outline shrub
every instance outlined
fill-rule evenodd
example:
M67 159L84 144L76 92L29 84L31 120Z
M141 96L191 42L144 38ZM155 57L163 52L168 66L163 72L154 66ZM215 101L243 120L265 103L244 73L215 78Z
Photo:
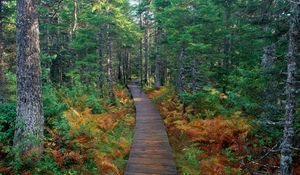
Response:
M3 104L0 104L0 148L4 148L12 144L14 132L14 126L16 115L16 104L14 103L7 103ZM1 152L5 150L0 150Z

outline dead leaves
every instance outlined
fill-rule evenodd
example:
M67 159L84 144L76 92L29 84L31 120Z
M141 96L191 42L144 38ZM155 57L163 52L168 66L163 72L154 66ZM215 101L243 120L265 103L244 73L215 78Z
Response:
M118 175L122 174L123 168L118 166L113 163L116 160L123 159L129 152L131 143L127 139L128 131L125 127L133 129L135 121L134 115L132 114L134 111L132 101L124 89L116 88L115 93L120 101L119 106L104 106L108 112L100 114L92 114L92 110L88 108L82 109L79 107L70 107L64 114L71 128L70 131L71 139L64 151L62 151L55 141L60 137L56 131L51 130L47 131L54 137L48 141L47 151L49 151L57 164L62 168L64 168L66 161L76 162L77 168L83 166L85 159L94 160L99 170L100 174L113 174ZM118 135L114 135L117 129ZM82 97L83 102L86 97ZM76 151L72 148L76 146ZM67 103L71 105L71 102Z
M201 169L201 174L210 175L220 174L221 175L225 174L229 171L234 174L241 171L240 164L230 161L230 157L222 151L227 150L234 155L236 154L245 155L245 139L247 136L251 126L248 124L247 120L239 117L238 113L234 114L231 118L227 119L221 116L211 119L199 119L195 118L191 119L187 116L182 114L182 107L176 94L165 87L147 91L147 95L151 98L154 99L164 119L165 126L167 127L172 143L175 147L175 150L180 151L175 155L181 155L183 154L184 147L195 147L204 152L198 155L197 156L200 161L199 166L199 172ZM220 99L227 99L228 97L224 94L220 93L218 95ZM189 105L187 108L187 114L191 114L193 109ZM212 89L210 93L217 94L216 89ZM179 156L177 161L182 161Z

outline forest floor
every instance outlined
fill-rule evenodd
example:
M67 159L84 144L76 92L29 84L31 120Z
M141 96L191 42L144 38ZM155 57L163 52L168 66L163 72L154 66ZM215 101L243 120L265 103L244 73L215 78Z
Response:
M114 90L117 104L113 105L95 96L85 95L77 90L58 91L57 98L49 94L44 94L45 114L47 118L45 145L45 153L40 161L25 160L21 163L14 160L11 154L15 109L15 104L8 104L0 106L0 123L2 127L0 131L0 174L59 174L109 174L120 175L124 172L133 139L135 120L135 108L128 89L117 85ZM162 87L158 89L147 89L146 94L156 104L164 121L175 158L178 174L191 175L202 175L247 174L263 174L267 172L274 175L278 170L279 156L278 148L272 149L275 144L272 139L266 142L266 138L258 137L261 129L254 124L255 117L244 117L239 111L228 116L216 115L209 117L203 117L191 106L187 106L186 113L183 114L183 106L174 89L170 87ZM295 163L294 174L300 174L300 156L294 156ZM200 106L201 110L209 114L210 105L215 107L215 103L207 102L204 106ZM216 93L215 89L211 89L214 95L221 100L227 98L223 93ZM59 107L61 102L66 108ZM48 87L47 92L53 92Z
M66 128L63 133L58 127L46 127L47 131L45 143L45 151L43 157L38 163L32 160L24 161L18 170L13 170L16 169L17 162L11 163L13 159L1 149L0 152L1 159L0 164L0 174L22 174L26 175L31 174L110 174L123 175L129 154L130 148L133 138L133 130L135 123L135 114L133 102L127 89L122 87L116 87L114 90L117 100L117 105L110 105L106 103L101 104L102 112L99 114L94 114L91 108L86 107L82 108L88 97L84 95L76 98L76 103L72 103L72 98L62 98L62 101L69 107L63 113L63 117L67 123L61 122L56 125Z
M100 114L92 114L92 110L88 108L80 112L72 108L65 112L65 114L71 127L70 133L73 138L72 142L77 144L83 152L80 154L83 156L88 155L93 156L94 159L100 174L109 174L109 172L113 173L117 175L123 174L126 164L133 136L133 128L135 123L133 102L129 95L127 89L115 89L115 94L118 99L119 104L116 106L112 105L104 107L107 112ZM56 159L60 159L59 155Z
M279 158L279 152L271 153L272 147L263 146L259 146L259 141L254 135L253 130L257 129L252 124L252 118L241 117L238 112L229 117L223 116L216 116L212 118L203 118L194 116L192 107L188 106L185 114L182 113L182 105L177 95L173 89L169 87L160 87L162 88L146 90L146 94L156 103L164 120L164 123L168 131L171 145L174 151L177 167L180 174L187 174L194 175L201 174L208 175L212 174L216 175L233 174L250 174L255 173L262 174L265 172L274 173L278 170ZM300 173L300 168L299 163L295 166L295 174ZM218 98L224 98L224 94L220 94ZM300 160L296 156L295 161Z

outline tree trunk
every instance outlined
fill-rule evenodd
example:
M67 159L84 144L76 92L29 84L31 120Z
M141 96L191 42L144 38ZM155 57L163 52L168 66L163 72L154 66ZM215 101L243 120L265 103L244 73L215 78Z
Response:
M3 17L4 19L3 11L3 7L2 0L0 0L0 104L5 102L5 85L4 64L3 51L4 53L3 38Z
M192 63L191 67L192 71L191 69L192 76L191 74L192 80L192 92L195 93L197 88L197 83L196 79L197 81L196 72L196 58L195 54L192 55L193 59L192 57Z
M125 85L129 77L129 57L128 48L125 48L125 53L124 57L125 55L124 60L124 74L125 80L124 78L124 83Z
M183 92L184 86L183 88L184 84L183 79L184 67L183 62L185 51L184 47L182 45L180 52L180 54L178 58L178 72L177 79L178 77L177 82L177 92L179 93Z
M74 0L74 24L73 25L71 37L76 31L77 27L78 16L77 11L78 9L77 0Z
M107 28L107 41L108 46L107 51L108 51L107 58L107 70L109 90L109 96L112 102L113 101L115 100L115 98L113 90L113 75L112 58L112 46L111 33L109 32L110 28L110 26L108 23Z
M122 80L124 80L123 77L124 79L122 71L122 67L124 67L124 62L122 58L122 54L120 53L123 51L119 51L117 55L118 61L118 66L117 77L119 82L122 83Z
M161 34L161 30L158 26L156 34L156 52L155 69L155 88L159 88L161 85L161 64L160 47Z
M230 39L229 32L225 32L227 33L225 37L224 38L223 51L224 53L223 68L225 72L225 75L228 74L230 63L230 56L231 44ZM225 7L224 17L224 21L226 26L226 30L228 31L230 26L229 21L231 13L230 12L230 7L231 6L227 5ZM226 86L227 82L226 82L227 77L226 76L225 81L223 87L223 93L226 93Z
M296 106L296 59L298 52L298 48L297 46L298 42L299 22L300 0L293 0L295 1L290 1L291 5L290 10L290 18L289 39L287 59L287 72L286 93L287 95L285 111L286 112L286 116L284 128L284 132L283 141L281 145L280 171L280 175L290 175L293 173L292 168L292 155L294 136L295 133L293 124L295 120Z
M145 24L144 39L144 52L145 66L145 70L144 75L145 83L148 84L149 82L149 72L148 68L149 54L148 55L149 47L149 32L148 19L145 19ZM147 18L147 13L146 16Z
M265 77L267 82L266 83L266 87L264 91L264 101L263 110L265 111L264 114L267 119L275 119L275 116L278 116L279 112L277 104L277 98L278 92L277 88L278 84L274 76L274 62L276 58L276 53L275 44L270 44L272 45L265 46L263 49L263 53L261 65L262 69L263 77Z
M263 54L262 61L261 65L264 73L268 73L269 70L273 65L276 57L275 52L275 44L270 44L272 45L268 45L263 48L263 52L264 52Z
M139 57L140 63L139 61L140 74L139 72L140 76L140 84L143 85L143 40L141 36L139 43ZM139 19L139 23L141 31L142 29L142 14L140 14Z
M97 83L99 91L99 97L103 97L104 92L103 89L104 80L103 75L103 48L102 41L103 43L103 38L100 32L98 35L98 50L97 48L98 56L98 72L99 70L98 79L98 83Z
M44 120L42 103L41 92L41 84L40 75L41 71L39 55L40 54L39 37L39 29L37 9L36 7L35 0L17 0L17 51L17 109L16 126L14 142L14 146L18 148L21 152L21 154L29 154L34 152L38 157L42 154L43 148L43 143L42 143L44 127Z

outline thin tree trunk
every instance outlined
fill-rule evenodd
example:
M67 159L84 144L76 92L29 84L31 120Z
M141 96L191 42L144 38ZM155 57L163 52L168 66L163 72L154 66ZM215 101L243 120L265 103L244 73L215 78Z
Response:
M147 84L149 83L149 69L148 71L149 67L148 69L149 53L148 55L149 47L149 32L148 19L145 19L145 24L144 39L144 53L145 65L145 69L144 76L146 85ZM147 18L147 13L146 16Z
M122 67L124 67L124 61L122 60L122 56L121 52L123 51L119 51L117 55L118 61L118 69L117 74L118 80L121 84L122 83L123 75L122 71L123 71Z
M283 141L281 145L280 171L280 175L290 175L293 173L292 168L292 159L294 135L295 133L293 124L295 120L296 106L296 59L298 52L298 48L297 46L298 42L299 26L300 0L293 0L295 1L290 1L291 5L290 10L290 20L289 39L287 59L287 74L286 91L287 97L285 110L286 116L284 128L284 132Z
M128 66L128 78L127 76L128 80L131 80L132 73L131 60L131 50L129 50L128 53L128 64L127 62Z
M161 85L161 64L160 47L161 34L161 30L158 26L156 34L156 52L155 69L155 88L159 88Z
M140 76L140 84L143 85L143 40L141 36L139 43L139 57L140 63L139 61L140 74L139 72ZM139 19L139 23L141 31L142 29L142 14L140 14Z
M126 49L124 49L124 55L122 57L123 59L122 60L123 74L123 83L126 84L126 78L127 80L126 75L126 57L125 59L126 55Z
M283 114L283 109L277 104L278 100L276 99L280 96L280 92L278 88L279 84L277 80L276 81L275 70L275 63L274 63L276 59L276 49L275 44L270 44L272 45L265 46L263 49L264 53L263 53L261 66L262 68L262 75L265 79L266 80L264 92L263 97L264 103L262 106L262 110L264 111L261 116L265 119L267 120L274 121L278 121L280 116L284 115Z
M197 88L197 85L196 78L197 80L196 75L196 60L195 56L196 57L194 53L192 56L193 57L192 60L192 64L191 68L192 68L191 74L192 72L191 78L192 76L192 92L195 93Z
M103 45L101 43L103 42L103 38L100 32L98 35L98 48L97 50L99 59L98 57L98 70L99 72L98 77L98 81L97 85L98 83L99 95L101 97L103 97L104 92L103 91L104 78L102 77L104 76L103 73Z
M112 46L111 33L109 32L110 30L110 26L108 23L107 28L107 39L108 45L107 52L108 50L107 59L107 70L108 78L109 92L109 96L112 102L113 101L115 100L115 96L113 90L113 75L112 58Z
M126 82L129 78L129 57L128 48L125 48L125 56L124 54L125 58L125 72L126 76L124 84L125 83L126 85Z
M178 77L177 82L177 93L182 93L184 90L184 82L183 78L184 74L184 66L183 62L185 54L185 49L182 45L181 47L180 54L178 58L178 72L177 79ZM187 103L183 102L182 112L183 114L186 113L186 104Z
M42 143L44 127L44 120L42 103L41 92L41 84L40 75L41 71L39 55L40 55L39 36L39 27L37 10L35 0L17 0L17 76L17 109L16 126L14 142L14 146L20 150L22 154L29 154L34 152L38 157L42 154L43 148L43 143Z
M183 77L184 69L183 62L185 51L184 47L183 46L179 49L181 49L180 52L180 54L178 58L178 68L177 83L177 92L179 93L183 92L184 87L182 86L184 86L183 81Z
M4 19L3 11L3 7L2 0L0 0L0 103L4 103L5 99L5 85L4 64L3 51L4 53L3 38L3 17Z
M275 44L270 44L272 45L265 46L263 49L262 64L261 62L263 76L266 78L266 87L264 92L264 96L265 102L263 106L265 113L265 117L269 119L274 118L278 110L278 108L276 104L277 92L276 87L277 89L277 81L275 81L273 73L274 63L274 62L276 58L276 53Z
M227 33L227 34L224 38L223 51L224 53L223 68L225 70L225 74L227 74L229 70L230 62L230 55L231 45L229 33ZM228 31L230 26L229 21L231 13L230 11L230 7L231 6L227 5L225 7L224 17L224 21L226 26L226 30ZM226 82L224 82L223 89L223 93L226 93Z
M76 31L77 27L78 23L77 25L78 21L77 23L78 19L78 11L77 13L78 9L77 0L74 0L74 22L72 30L72 34L74 34Z

